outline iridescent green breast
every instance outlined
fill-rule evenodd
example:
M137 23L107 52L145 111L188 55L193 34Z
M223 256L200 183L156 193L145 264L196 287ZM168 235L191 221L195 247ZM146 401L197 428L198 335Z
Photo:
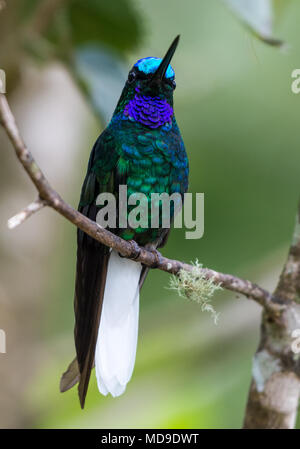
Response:
M159 229L151 229L151 194L156 193L160 194L164 192L170 195L174 193L178 193L182 195L186 192L188 185L188 162L183 142L174 117L171 122L157 129L146 130L145 126L136 123L133 125L131 121L117 120L114 127L115 140L119 157L117 164L117 172L119 177L126 179L128 197L137 192L146 195L148 202L148 229L141 227L134 229L127 229L119 234L125 239L136 239L142 244L155 240L160 233ZM171 203L171 219L173 215L173 203ZM128 206L128 214L132 209L136 206ZM163 218L160 216L160 225Z

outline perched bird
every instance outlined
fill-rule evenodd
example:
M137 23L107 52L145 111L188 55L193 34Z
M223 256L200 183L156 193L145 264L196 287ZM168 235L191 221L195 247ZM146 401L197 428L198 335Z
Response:
M127 185L127 196L137 192L145 194L149 203L149 223L151 216L150 200L152 193L178 193L183 196L188 187L188 161L183 141L175 119L173 107L173 92L176 86L174 69L169 65L179 41L178 35L163 58L149 57L138 60L131 69L110 123L97 140L91 152L86 176L83 184L78 211L95 221L99 208L95 201L101 192L112 192L117 198L120 185ZM76 357L62 376L60 387L61 391L65 391L79 382L78 389L81 407L84 407L91 371L95 364L98 387L101 393L105 395L119 396L123 393L132 374L135 361L138 331L139 305L139 291L145 279L148 269L137 262L121 257L118 253L93 239L79 229L77 235L77 264L74 306L75 312L75 337ZM160 208L159 228L140 227L134 229L129 226L110 230L126 240L132 240L154 251L165 244L170 229L161 227L161 210Z

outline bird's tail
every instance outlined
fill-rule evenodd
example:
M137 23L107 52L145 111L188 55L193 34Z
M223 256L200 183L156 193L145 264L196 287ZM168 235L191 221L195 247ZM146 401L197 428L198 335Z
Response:
M79 382L80 375L79 370L77 359L77 357L75 357L71 363L69 365L67 369L63 374L60 381L60 391L63 392L67 391Z
M134 366L136 353L138 332L139 308L139 281L142 268L141 264L121 257L113 249L109 259L101 319L95 353L95 360L96 374L99 391L106 396L109 392L114 397L121 395L124 391L131 377Z
M110 392L114 397L123 393L131 377L134 365L137 345L139 310L139 291L145 276L141 275L142 269L141 264L121 257L113 250L110 255L107 272L104 295L102 311L95 353L95 361L97 382L100 392L106 396ZM64 392L73 387L80 379L79 367L76 357L61 378L60 391Z

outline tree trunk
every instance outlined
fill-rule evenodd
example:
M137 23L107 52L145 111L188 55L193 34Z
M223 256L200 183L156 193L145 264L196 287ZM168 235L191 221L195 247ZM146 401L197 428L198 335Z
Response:
M300 347L299 343L300 329L300 205L296 225L293 242L291 246L287 261L284 267L274 295L286 303L286 309L276 315L272 315L265 310L262 316L262 321L260 341L257 351L254 357L252 369L252 380L245 415L244 428L268 428L289 429L294 428L300 396Z

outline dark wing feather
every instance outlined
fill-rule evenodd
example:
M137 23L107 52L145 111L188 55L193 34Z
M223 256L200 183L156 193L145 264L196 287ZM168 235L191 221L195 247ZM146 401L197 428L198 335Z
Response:
M102 307L110 249L96 241L79 229L77 235L77 260L74 304L75 316L75 326L74 333L79 375L79 383L78 390L81 407L84 407L90 376L94 363L94 358ZM96 198L101 191L107 191L108 185L116 160L116 153L112 147L112 139L105 131L98 139L94 146L90 157L87 174L82 189L79 207L79 211L95 222L98 209L95 204Z
M75 313L75 328L74 332L75 340L75 344L80 377L78 389L81 406L83 409L91 372L94 362L94 356L102 307L103 299L109 255L109 248L103 245L79 230L77 240L78 245L77 252L77 264L74 305ZM94 221L96 217L96 210L95 206L91 206L83 210L84 215L85 215Z
M64 392L68 390L74 386L78 381L79 383L79 372L77 360L76 356L71 363L69 365L67 369L62 375L60 382L60 392Z

